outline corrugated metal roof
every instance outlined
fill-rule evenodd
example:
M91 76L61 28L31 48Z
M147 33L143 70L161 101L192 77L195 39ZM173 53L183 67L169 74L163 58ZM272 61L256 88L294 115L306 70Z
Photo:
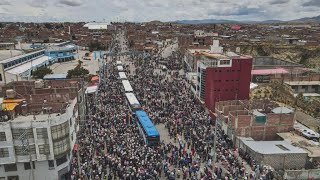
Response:
M45 75L43 79L66 79L67 78L67 74L47 74L49 75Z
M293 113L293 110L290 109L285 107L278 107L273 109L272 108L272 112L276 114L286 114Z
M254 75L263 75L278 74L286 74L290 73L286 70L282 68L277 68L279 69L260 69L252 70L251 74Z

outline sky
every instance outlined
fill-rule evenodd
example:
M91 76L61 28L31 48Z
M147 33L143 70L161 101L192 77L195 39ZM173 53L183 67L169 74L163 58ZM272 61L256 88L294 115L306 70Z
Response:
M142 22L155 20L166 21L184 20L207 19L221 19L246 21L251 20L291 20L306 17L311 17L320 15L320 0L0 0L0 21L26 21L31 22L66 21L95 21L100 22L121 21Z

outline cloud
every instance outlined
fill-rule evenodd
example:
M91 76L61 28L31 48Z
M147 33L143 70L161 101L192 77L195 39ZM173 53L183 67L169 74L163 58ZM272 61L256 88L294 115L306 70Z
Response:
M59 3L63 5L75 7L78 6L80 6L84 3L82 1L78 0L60 0Z
M270 4L272 5L281 4L285 4L289 2L289 0L274 0L270 1Z
M258 8L250 8L245 7L241 8L235 11L236 12L232 12L228 15L236 15L240 16L247 15L251 15L260 13L260 9Z
M318 0L312 0L307 2L306 2L301 5L306 7L307 6L313 6L320 7L320 1Z
M33 1L26 3L29 5L33 7L40 8L44 8L48 6L48 1L46 0L31 0Z
M238 8L230 7L229 8L221 9L217 9L215 8L208 12L208 15L221 16L241 16L257 14L261 13L261 10L258 8L239 7Z
M319 15L319 6L320 0L243 0L239 1L231 0L92 0L93 2L86 0L0 0L0 8L0 12L5 12L1 7L5 7L9 4L10 15L15 17L11 18L0 16L0 20L4 18L7 22L9 19L26 20L32 20L32 18L39 21L61 20L62 21L102 21L104 18L107 21L114 21L117 17L126 20L131 20L136 22L156 20L165 21L203 19L212 19L247 20L266 20L271 19L288 20L297 19L305 17L311 17ZM71 11L70 8L76 8L76 11Z
M0 0L0 5L11 5L11 3L7 0Z

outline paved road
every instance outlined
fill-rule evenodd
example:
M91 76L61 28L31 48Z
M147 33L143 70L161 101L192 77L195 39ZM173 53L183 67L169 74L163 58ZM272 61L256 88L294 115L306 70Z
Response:
M178 44L176 43L174 44L169 45L160 51L162 51L162 52L161 54L163 58L166 58L172 55L172 53L178 49Z
M67 73L67 71L72 69L75 68L78 64L78 59L79 61L78 57L76 60L60 63L56 63L50 66L50 67L53 71L53 73L58 74ZM79 51L78 55L83 63L82 66L86 69L88 69L90 74L96 74L99 68L98 64L98 60L83 60L82 58L87 51Z

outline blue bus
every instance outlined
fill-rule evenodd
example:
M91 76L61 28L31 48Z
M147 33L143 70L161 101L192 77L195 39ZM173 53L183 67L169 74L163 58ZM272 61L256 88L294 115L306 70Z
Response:
M160 137L159 133L152 122L151 121L149 117L146 113L147 112L140 110L142 111L136 111L136 123L140 132L140 133L143 137L145 143L149 146L156 146L160 144Z

